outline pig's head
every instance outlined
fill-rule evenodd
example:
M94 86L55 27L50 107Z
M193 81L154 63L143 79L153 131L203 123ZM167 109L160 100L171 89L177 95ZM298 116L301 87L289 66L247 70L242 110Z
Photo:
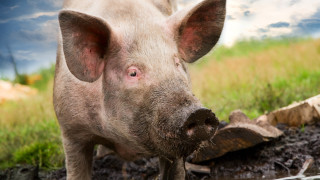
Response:
M99 120L101 129L112 133L119 142L113 142L135 145L136 150L171 158L186 156L197 148L201 141L210 139L217 129L218 121L214 114L209 110L203 107L199 101L191 92L189 77L186 64L194 62L211 50L218 40L222 30L225 16L225 0L207 0L191 8L174 14L168 17L162 16L156 19L147 15L142 18L133 18L116 22L107 22L109 18L100 18L78 12L66 10L62 11L59 17L63 43L63 49L67 65L71 73L79 80L91 84L95 81L101 81L102 87L101 91L103 99L100 110L101 117ZM150 8L150 12L157 10Z

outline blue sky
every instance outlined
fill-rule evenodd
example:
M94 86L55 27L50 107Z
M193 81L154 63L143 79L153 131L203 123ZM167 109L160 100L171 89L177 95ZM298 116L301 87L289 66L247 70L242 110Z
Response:
M18 65L18 69L20 73L30 73L42 67L46 67L55 62L56 51L57 41L56 43L58 28L57 15L62 6L62 0L0 0L0 77L13 77L13 68L9 61L8 48L9 45ZM223 33L219 43L230 46L238 40L252 38L258 38L285 36L305 36L317 38L320 37L320 0L227 0L227 16ZM189 3L195 3L199 0L180 0L180 8Z
M8 60L9 56L8 51L8 46L10 47L18 66L19 73L30 73L42 67L46 67L55 62L55 54L57 43L56 43L58 28L57 15L62 6L62 1L46 0L1 0L0 5L0 76L13 78L13 69L11 64Z

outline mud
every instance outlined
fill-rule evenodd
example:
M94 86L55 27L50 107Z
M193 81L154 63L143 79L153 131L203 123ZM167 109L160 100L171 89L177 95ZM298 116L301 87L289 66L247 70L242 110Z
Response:
M313 164L307 170L305 174L313 175L320 174L320 121L316 124L307 126L303 128L294 128L283 125L278 125L278 128L284 132L284 136L270 142L264 143L251 148L229 153L219 158L202 163L200 165L209 166L211 170L209 174L197 173L189 170L187 173L190 180L205 179L271 179L295 175L299 172L306 160L313 159ZM159 170L158 165L158 158L155 157L146 159L142 159L132 162L126 162L114 155L108 155L94 161L93 175L93 179L97 180L108 179L154 179L158 177ZM66 171L64 168L50 173L39 172L41 173L34 173L38 169L30 167L34 171L29 171L34 174L33 179L56 179L60 180L66 178ZM11 175L15 172L19 172L19 169L15 168L0 173L0 179L24 179Z
M320 123L302 128L290 128L284 125L278 125L277 127L284 132L285 135L271 142L260 144L254 147L235 152L229 153L206 164L211 164L211 170L210 179L231 179L229 178L238 179L257 179L264 178L269 179L292 176L298 173L307 159L313 159L313 164L307 169L306 174L320 174Z

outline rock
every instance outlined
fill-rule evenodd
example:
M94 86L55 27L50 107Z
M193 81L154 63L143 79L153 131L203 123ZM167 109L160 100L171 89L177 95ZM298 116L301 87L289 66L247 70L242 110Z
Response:
M273 125L275 125L279 123L283 123L287 124L291 126L299 127L304 124L311 124L315 122L316 121L320 121L320 95L317 95L301 102L292 104L286 107L284 107L278 110L276 110L265 115L260 116L258 119L261 121L266 121Z
M210 142L204 142L199 150L192 155L191 162L193 163L197 163L210 160L221 156L229 152L235 151L246 148L254 146L260 143L265 142L278 137L282 135L282 131L272 126L266 121L253 121L249 119L246 115L239 110L237 110L232 112L230 116L229 115L230 123L226 126L218 130L216 134Z

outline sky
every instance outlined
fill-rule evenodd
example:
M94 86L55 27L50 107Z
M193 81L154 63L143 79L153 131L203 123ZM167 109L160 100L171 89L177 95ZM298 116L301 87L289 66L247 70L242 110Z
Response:
M30 73L35 71L40 68L48 67L55 62L56 56L58 25L57 16L59 11L62 7L62 0L0 0L0 77L14 78L13 68L11 63L8 49L10 48L18 67L19 73ZM260 39L274 37L291 36L320 38L320 0L227 0L227 13L224 30L218 44L230 46L237 41L252 38ZM183 8L186 4L197 3L199 0L177 0L180 4L179 9Z

